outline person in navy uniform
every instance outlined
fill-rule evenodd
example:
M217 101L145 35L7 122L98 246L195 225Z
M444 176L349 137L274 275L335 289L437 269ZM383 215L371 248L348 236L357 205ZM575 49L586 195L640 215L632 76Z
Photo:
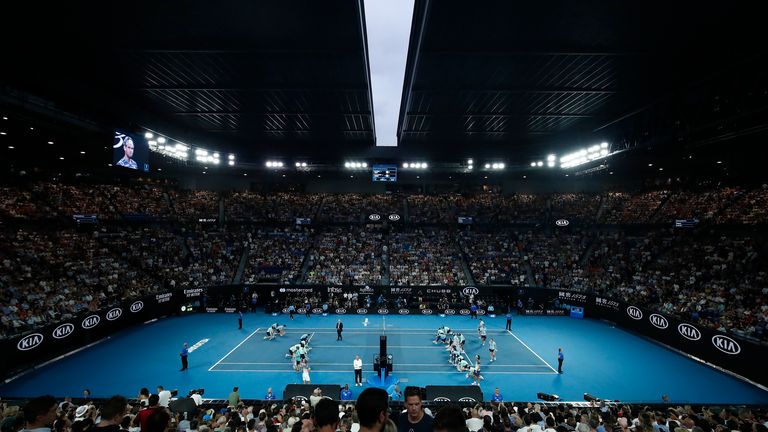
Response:
M470 315L471 319L476 319L477 317L477 313L478 307L474 304L473 303L470 307Z
M339 319L337 322L336 326L337 336L337 341L343 340L342 334L343 328L343 324L341 320Z
M497 387L494 392L491 399L492 402L503 402L503 397L500 393L500 389Z
M238 325L239 325L238 329L242 329L243 317L242 311L238 310Z
M264 400L275 400L276 398L276 397L273 392L272 387L269 387L267 393L264 398Z
M353 400L353 394L350 389L349 391L348 384L345 384L345 385L341 391L340 396L340 400L345 401L349 401Z
M183 348L180 353L181 363L182 363L182 367L179 371L184 371L188 369L188 355L189 353L188 348L188 344L184 342L183 347Z
M512 320L512 316L511 311L508 311L505 316L506 318L506 325L505 330L511 331Z
M563 351L562 348L559 348L558 353L558 373L562 374L562 366L564 359Z

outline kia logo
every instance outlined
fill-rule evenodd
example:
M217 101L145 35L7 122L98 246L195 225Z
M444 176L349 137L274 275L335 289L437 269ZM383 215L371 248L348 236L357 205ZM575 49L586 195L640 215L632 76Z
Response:
M421 313L425 315L430 315L434 312L430 309L424 309L420 311L422 312Z
M649 319L652 325L660 329L665 329L669 326L668 320L664 317L658 314L653 314L649 316Z
M471 402L476 403L477 401L476 399L469 397L463 397L458 400L460 402Z
M382 217L378 214L372 214L368 216L371 221L379 221L381 218Z
M400 215L396 214L390 214L389 216L389 220L394 222L395 221L399 221L400 219Z
M402 308L404 309L399 309L399 314L404 315L406 315L410 313L411 312L407 309Z
M479 294L479 289L475 287L465 287L462 291L462 293L466 296L475 295Z
M307 309L303 308L299 308L297 311L297 313L301 314L305 314L307 311Z
M695 327L689 324L682 323L678 325L678 332L684 337L688 339L693 341L701 339L701 334L699 330Z
M478 315L485 315L486 313L486 311L482 309L480 309L477 311Z
M569 225L570 222L568 220L564 219L560 219L555 221L556 226L563 227Z
M347 313L346 309L342 308L337 308L336 311L337 314L345 314Z
M101 318L97 315L91 315L83 320L81 326L85 329L89 329L94 327L99 324Z
M288 308L283 308L282 311L282 313L288 313Z
M456 313L457 312L453 309L447 309L445 312L446 315L455 315Z
M734 340L726 336L720 335L716 335L712 337L712 341L713 345L724 353L733 355L738 354L741 350L740 345Z
M285 288L281 288L280 287L279 292L284 293L286 291Z
M142 301L136 301L130 306L130 310L132 313L136 313L142 310L144 305Z
M461 315L468 315L470 314L470 310L468 309L461 309L460 312Z
M306 397L302 396L294 396L292 399L292 400L297 401L307 401L308 399Z
M634 306L629 306L627 309L627 313L631 319L639 320L642 319L643 315L642 311L638 308Z
M106 315L107 320L112 321L113 321L119 318L122 314L122 310L119 308L112 308Z
M384 308L380 308L382 309L378 309L378 313L381 314L387 314L389 313L388 309Z
M323 312L324 311L320 308L313 308L312 311L312 313L319 314Z
M359 308L358 310L357 308L357 313L360 314L367 314L367 309L363 308Z
M450 402L451 400L449 398L440 396L438 397L433 398L434 403L435 402Z
M57 339L62 339L72 334L75 328L74 324L68 323L64 323L59 326L52 332L52 336Z
M24 338L20 339L17 345L18 350L24 351L29 350L35 348L41 344L44 338L42 334L38 333L34 333L24 337Z

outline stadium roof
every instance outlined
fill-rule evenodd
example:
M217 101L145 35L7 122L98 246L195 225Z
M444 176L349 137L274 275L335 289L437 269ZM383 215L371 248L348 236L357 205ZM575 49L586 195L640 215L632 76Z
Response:
M204 143L219 151L234 151L243 157L276 154L309 155L363 151L375 144L375 138L363 1L357 0L329 4L313 1L257 1L235 0L215 4L208 1L172 2L75 2L32 5L8 15L2 33L6 44L0 81L5 85L54 102L57 109L76 113L119 128L132 124L157 130L186 142Z
M701 113L716 98L763 87L768 64L758 15L745 4L707 4L687 2L645 2L634 4L623 2L468 2L455 0L416 0L398 129L399 145L403 152L429 154L439 152L468 157L484 155L507 158L508 166L524 166L547 155L606 141L616 150L645 144L671 141L712 139L717 133L694 134L699 124L713 121L712 113ZM682 127L661 128L662 124L682 120Z

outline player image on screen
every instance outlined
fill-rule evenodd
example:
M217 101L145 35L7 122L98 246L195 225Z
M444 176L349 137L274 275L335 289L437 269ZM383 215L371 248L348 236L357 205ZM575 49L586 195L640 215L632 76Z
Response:
M133 169L135 170L142 169L148 172L148 165L147 161L148 149L147 143L142 139L120 131L116 129L113 142L113 162L115 166Z

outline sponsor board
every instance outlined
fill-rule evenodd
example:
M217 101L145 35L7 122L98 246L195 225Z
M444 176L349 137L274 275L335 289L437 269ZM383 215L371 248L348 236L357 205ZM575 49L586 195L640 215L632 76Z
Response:
M348 311L344 308L337 308L335 311L336 314L346 314L347 312Z
M343 293L343 289L340 287L327 287L327 292L330 293Z
M567 311L564 309L525 309L523 312L524 315L543 316L565 316Z
M410 313L409 309L402 308L398 310L398 313L401 315L408 315Z
M712 337L712 342L715 347L719 350L727 354L735 355L740 353L741 349L740 345L734 340L727 336L721 335L716 335Z
M559 219L555 221L555 225L560 227L564 227L569 225L570 222L568 220L564 219Z
M462 289L462 294L466 296L478 295L479 294L479 290L478 288L473 286L469 286Z
M312 313L316 314L320 314L323 313L323 309L321 308L313 308L312 311Z
M469 397L463 397L459 399L458 398L458 402L468 402L477 403L477 400L473 398Z
M203 288L193 288L191 289L184 289L183 293L187 298L198 297L204 292Z
M314 290L314 288L308 287L283 287L279 288L279 293L312 293Z
M158 294L155 296L158 304L168 302L171 300L173 293L164 293L162 294Z
M663 316L658 314L652 314L649 316L649 320L653 326L658 328L660 329L664 329L668 328L669 324L668 320Z
M378 221L381 219L381 215L377 214L370 214L368 217L369 220L374 221Z
M112 321L117 320L122 314L122 309L118 308L114 308L107 312L105 316L107 320Z
M367 314L368 312L368 310L364 308L360 308L355 312L358 314Z
M453 291L449 288L426 288L425 293L428 294L449 294Z
M67 337L73 333L75 329L74 325L70 323L64 323L55 328L52 333L52 337L56 339L62 339Z
M456 310L454 309L447 309L443 312L447 315L454 315L456 314Z
M144 305L142 301L137 301L133 303L132 303L130 307L130 311L133 313L136 313L142 310Z
M101 318L97 315L91 315L82 320L81 327L84 329L89 329L93 328L99 324Z
M564 301L585 303L587 298L586 294L576 293L564 291L559 291L558 294L559 299Z
M678 324L678 330L679 334L688 339L693 341L700 340L702 336L701 332L694 326L686 323Z
M628 316L633 319L637 320L641 320L643 316L643 315L642 311L638 308L634 306L628 306L626 310Z
M305 314L307 311L307 309L303 307L302 308L298 308L296 311L296 313L301 314Z
M462 315L470 315L471 311L468 309L460 309L459 313Z
M388 314L389 312L389 310L385 308L381 308L376 312L379 314Z
M429 315L433 314L433 311L430 309L422 309L421 312L424 315Z
M286 307L282 309L282 313L288 313L289 311L287 307Z
M600 297L595 297L595 305L611 309L617 311L619 310L620 306L618 302L614 300L604 298Z
M374 294L374 289L369 286L365 286L365 287L359 289L358 292L360 294Z
M477 312L477 314L483 316L481 315L486 315L486 310L482 309L478 309Z
M391 288L390 289L390 293L393 294L404 294L408 295L412 294L413 290L411 287L393 287Z
M218 312L218 308L214 307L206 307L205 310L208 313L214 313Z
M440 396L433 398L433 401L436 402L449 402L451 401L449 398L441 396Z
M237 308L231 307L225 307L224 310L225 313L233 313L237 312Z
M389 216L389 220L395 222L400 220L401 219L400 215L396 214L390 214Z
M25 351L30 350L39 346L43 342L44 338L42 334L38 333L34 333L29 335L28 335L18 341L17 345L17 349L21 351Z

